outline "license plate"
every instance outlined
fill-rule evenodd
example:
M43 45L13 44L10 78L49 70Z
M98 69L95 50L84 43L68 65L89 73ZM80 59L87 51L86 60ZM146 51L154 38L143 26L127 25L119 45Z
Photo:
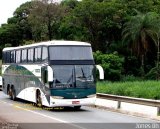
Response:
M72 104L80 104L80 101L72 101Z

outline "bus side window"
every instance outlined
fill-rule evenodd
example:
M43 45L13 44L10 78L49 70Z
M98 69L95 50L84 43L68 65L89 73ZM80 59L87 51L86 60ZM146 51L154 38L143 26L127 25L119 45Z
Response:
M8 51L7 53L6 51L5 57L6 63L10 63L10 51Z
M15 63L15 51L11 51L11 63Z
M20 63L21 61L21 50L17 50L16 53L16 63Z
M6 63L5 58L6 52L3 52L2 55L2 63Z
M48 57L48 51L47 47L43 47L42 52L42 59L43 63L45 61L47 61Z
M22 52L21 59L22 63L26 63L27 61L27 49L23 49Z
M41 62L41 47L37 47L36 49L35 47L35 62Z
M28 63L33 63L34 51L34 50L35 49L31 48L29 49L28 50L28 57L27 55L28 58L27 59Z

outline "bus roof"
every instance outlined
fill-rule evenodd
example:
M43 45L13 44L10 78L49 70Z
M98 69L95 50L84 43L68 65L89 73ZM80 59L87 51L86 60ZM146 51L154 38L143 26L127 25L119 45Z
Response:
M49 46L53 45L54 47L54 45L63 46L64 45L71 46L75 45L74 46L78 45L76 46L91 46L89 43L77 41L72 41L58 40L51 40L53 41L49 41L37 43L27 45L15 47L7 47L2 50L4 51L13 50L26 48L40 46Z

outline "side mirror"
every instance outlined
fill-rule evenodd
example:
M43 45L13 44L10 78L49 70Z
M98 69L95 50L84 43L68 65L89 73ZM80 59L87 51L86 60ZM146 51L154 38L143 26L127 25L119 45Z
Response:
M47 66L48 74L48 82L52 82L53 80L53 69L49 66Z
M97 70L98 68L99 74L99 79L103 80L104 78L104 72L103 68L99 65L96 65Z

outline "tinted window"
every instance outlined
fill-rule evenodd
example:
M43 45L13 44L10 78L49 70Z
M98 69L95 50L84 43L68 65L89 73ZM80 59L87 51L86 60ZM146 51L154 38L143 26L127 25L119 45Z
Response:
M66 88L73 87L82 87L95 86L94 81L95 83L95 74L96 70L94 66L92 65L53 65L55 66L51 66L53 70L54 74L53 87L60 88L61 88L68 87Z
M33 48L29 48L31 49L28 49L28 62L33 62L34 56L33 57L34 53L34 49Z
M27 62L27 49L23 49L25 50L22 50L22 62Z
M10 63L10 52L5 53L7 54L7 63Z
M5 63L9 63L9 59L10 61L9 57L9 53L11 52L3 52L3 62Z
M39 48L35 48L35 62L40 62L41 60L41 47L37 47Z
M5 60L5 52L3 52L2 57L2 62L5 63L6 63Z
M83 46L52 46L54 47L49 47L50 60L93 60L92 50L91 47Z
M11 51L11 63L15 63L15 51Z
M46 61L48 58L48 51L47 47L43 47L42 54L42 61Z
M20 61L21 57L21 50L17 50L16 53L16 63L20 63L21 59Z

